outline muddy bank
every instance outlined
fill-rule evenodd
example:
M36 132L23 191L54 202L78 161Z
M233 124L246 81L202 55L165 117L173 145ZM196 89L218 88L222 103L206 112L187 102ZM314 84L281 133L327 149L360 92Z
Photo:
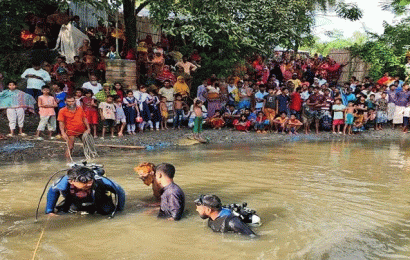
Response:
M286 135L273 133L259 134L254 132L246 133L223 129L221 130L205 130L203 134L210 144L254 144L263 143L267 144L281 143L285 146L287 142L333 141L360 141L364 140L371 141L396 141L405 142L410 140L410 134L404 134L398 130L386 129L382 131L369 131L351 136L346 136L324 132L317 135L313 134ZM170 129L163 131L149 131L132 136L116 137L114 138L96 139L97 149L99 155L104 155L119 152L123 150L138 152L142 150L157 150L176 149L183 147L194 145L205 145L190 139L191 133L191 129L186 129L176 130ZM66 146L62 139L59 142L39 141L33 139L33 133L29 133L30 135L25 138L18 137L0 140L0 164L6 164L24 161L34 161L44 159L59 158L63 158L64 150ZM73 153L73 157L83 157L82 146L76 146ZM117 146L132 146L131 149L116 147Z
M292 136L274 133L260 134L254 132L246 133L224 129L220 130L204 129L203 136L208 140L210 144L255 144L264 143L268 144L292 142L325 141L340 141L344 140L357 141L361 140L376 141L394 141L405 142L410 140L410 134L405 134L398 130L387 129L380 131L368 131L350 136L346 136L329 132L322 132L318 134L310 134L306 135L301 133L296 136ZM30 114L26 114L24 132L28 134L26 138L17 137L0 140L0 164L7 164L25 161L33 161L56 158L63 159L66 145L63 140L51 141L38 141L33 139L39 120L38 115ZM127 135L123 137L96 139L97 149L99 155L104 155L117 152L124 150L137 152L143 149L148 150L179 149L177 147L184 147L194 145L205 145L189 139L191 135L191 130L186 128L179 130L170 129L163 131L148 131L132 136ZM0 112L0 133L4 135L8 133L8 126L6 116L4 112ZM83 157L82 146L76 146L73 153L73 157ZM132 149L107 147L109 146L133 146Z

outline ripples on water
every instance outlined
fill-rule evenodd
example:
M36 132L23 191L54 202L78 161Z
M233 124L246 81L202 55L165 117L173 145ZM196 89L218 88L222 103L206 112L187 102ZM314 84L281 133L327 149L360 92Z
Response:
M272 146L199 146L184 150L125 154L115 157L100 158L99 162L106 165L107 175L122 185L127 193L126 211L111 220L98 216L61 216L48 222L38 253L40 259L253 259L409 259L410 218L409 169L410 165L408 144L399 143L340 142L324 143L294 143ZM0 259L30 259L46 220L43 216L39 223L33 224L37 200L49 175L65 164L55 161L45 162L0 167ZM141 205L151 200L151 190L136 179L132 169L140 161L165 162L173 163L178 171L175 180L184 190L187 198L187 211L183 220L179 222L159 221ZM206 223L197 216L193 201L198 195L207 193L218 194L225 203L241 202L246 201L250 207L256 209L264 224L255 230L261 237L254 241L239 236L216 234L207 229Z

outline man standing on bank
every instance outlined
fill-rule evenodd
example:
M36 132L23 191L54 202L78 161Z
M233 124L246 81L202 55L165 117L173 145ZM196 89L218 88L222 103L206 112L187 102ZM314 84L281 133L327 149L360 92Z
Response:
M178 185L173 182L173 180L175 173L175 168L172 164L165 163L156 166L155 177L157 182L162 189L160 208L158 216L160 218L165 218L169 220L173 220L177 221L181 219L185 206L185 196L183 191Z
M90 127L86 117L85 113L81 107L77 107L75 102L75 98L71 96L67 96L65 101L67 106L63 108L59 111L57 121L58 119L61 132L62 138L67 141L68 145L65 155L68 160L74 147L75 137L78 136L80 137L84 134L90 134Z
M256 237L255 233L251 230L247 224L242 221L239 217L233 215L230 209L226 208L222 208L222 204L220 199L215 195L201 195L195 202L196 206L196 210L199 214L202 219L208 219L208 226L215 232L222 232L220 233L232 232L253 237Z

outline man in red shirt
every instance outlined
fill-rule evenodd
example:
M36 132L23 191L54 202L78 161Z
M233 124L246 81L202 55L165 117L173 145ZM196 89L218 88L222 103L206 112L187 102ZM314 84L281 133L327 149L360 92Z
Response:
M300 121L301 112L302 108L302 101L300 93L301 93L301 87L297 87L295 91L291 94L291 99L289 107L290 111L290 114L294 114Z
M58 119L62 138L67 141L68 145L65 155L68 160L74 147L75 138L76 136L80 137L84 134L90 134L90 127L86 117L85 113L81 107L77 107L75 103L75 98L71 96L67 96L65 101L67 105L59 111L58 115Z

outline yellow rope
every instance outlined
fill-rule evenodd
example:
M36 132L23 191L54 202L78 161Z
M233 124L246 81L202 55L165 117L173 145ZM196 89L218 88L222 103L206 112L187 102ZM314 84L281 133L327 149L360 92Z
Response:
M35 249L33 255L32 260L34 260L36 256L39 246L44 234L44 232L47 226L48 222L50 218L50 216L47 217L49 218L47 218L45 226L43 228L40 236Z

